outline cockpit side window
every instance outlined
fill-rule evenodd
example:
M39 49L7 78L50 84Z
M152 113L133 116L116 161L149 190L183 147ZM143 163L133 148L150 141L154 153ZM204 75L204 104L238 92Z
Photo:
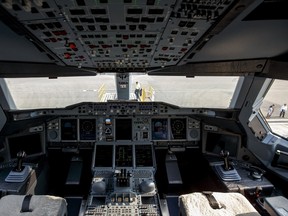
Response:
M288 99L287 94L288 96L288 89L287 87L288 81L284 80L274 80L272 84L264 97L263 102L260 108L261 114L262 112L262 117L266 119L265 120L269 126L272 132L284 138L288 137L287 123L288 125L288 110L287 112Z

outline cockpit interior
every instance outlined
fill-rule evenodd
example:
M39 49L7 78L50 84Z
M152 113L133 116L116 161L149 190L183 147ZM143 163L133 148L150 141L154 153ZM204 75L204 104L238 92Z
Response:
M264 99L274 82L288 80L288 1L282 0L0 0L0 215L22 216L89 216L168 216L245 215L284 216L288 214L288 136L278 134L271 130L268 117L261 110L262 104L275 103L279 108L286 99L277 93L266 103ZM277 114L273 117L285 132L288 122Z

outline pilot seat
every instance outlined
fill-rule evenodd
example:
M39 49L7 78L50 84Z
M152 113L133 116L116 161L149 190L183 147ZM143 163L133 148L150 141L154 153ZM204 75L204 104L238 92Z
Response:
M27 216L67 216L67 203L65 199L60 197L47 195L6 195L0 199L0 215Z
M183 216L194 216L192 215L199 216L228 216L234 215L257 216L261 216L251 203L247 200L245 196L240 193L236 192L195 192L193 193L180 195L179 198L180 215Z

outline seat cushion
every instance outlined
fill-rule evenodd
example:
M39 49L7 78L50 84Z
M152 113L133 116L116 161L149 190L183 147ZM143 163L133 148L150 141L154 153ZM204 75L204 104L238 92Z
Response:
M34 195L32 196L30 201L29 208L31 212L21 212L22 205L25 195L6 195L0 199L0 215L7 216L13 215L14 216L63 216L67 215L67 204L65 199L60 197L45 195Z
M179 202L180 212L182 216L208 216L206 215L213 216L235 216L233 215L242 216L261 216L257 211L252 205L246 198L246 197L239 193L229 193L213 192L212 194L218 203L221 208L219 209L214 209L211 207L207 198L205 194L198 192L187 194L179 195Z

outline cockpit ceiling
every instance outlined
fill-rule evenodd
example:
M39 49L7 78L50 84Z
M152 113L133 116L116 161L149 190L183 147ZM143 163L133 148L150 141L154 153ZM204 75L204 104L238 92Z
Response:
M168 68L202 62L216 62L246 60L258 60L265 63L265 59L275 57L288 51L288 28L284 28L283 25L288 26L288 22L285 16L273 21L260 19L256 21L255 17L259 12L258 6L263 4L262 0L144 0L42 0L2 0L0 9L1 43L0 63L6 70L0 69L1 76L8 76L9 70L7 63L14 62L12 73L26 65L31 68L21 75L25 76L31 71L32 76L46 76L50 73L44 69L36 75L39 68L39 63L47 65L55 65L55 76L60 76L63 68L63 76L70 75L64 67L70 68L73 74L85 75L106 72L151 72L156 71L161 74L161 70ZM241 75L250 71L238 73L233 70L233 74ZM256 73L263 72L258 66ZM281 9L281 2L286 5L284 1L278 1ZM181 67L177 71L181 74ZM255 9L257 13L252 13ZM254 68L254 64L249 67Z

